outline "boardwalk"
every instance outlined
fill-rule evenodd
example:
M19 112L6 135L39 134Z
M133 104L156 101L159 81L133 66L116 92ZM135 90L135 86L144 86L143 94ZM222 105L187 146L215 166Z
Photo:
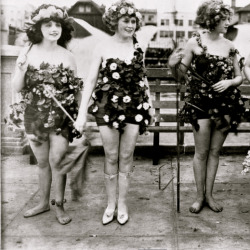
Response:
M163 250L196 249L209 250L213 249L234 250L245 250L250 248L250 175L242 176L241 172L244 155L222 155L215 186L215 196L224 206L223 213L214 213L206 206L199 215L189 213L188 208L195 195L195 189L192 171L192 155L186 155L181 157L181 213L176 213L176 177L163 191L158 189L158 172L159 166L153 166L150 159L135 155L135 171L132 180L129 200L130 220L125 226L120 226L116 221L106 226L101 225L102 214L105 208L105 189L103 183L103 156L92 154L88 163L87 178L84 190L84 195L79 202L70 201L70 188L66 187L66 197L68 201L65 206L72 218L72 222L65 226L58 224L52 209L48 212L28 219L23 218L23 212L34 205L38 201L37 188L37 167L29 164L29 155L11 156L2 156L2 249L7 250L23 249L28 250L79 250L124 250L146 250L151 249ZM161 164L166 164L163 170L163 185L176 175L176 158L170 165L170 158L161 159ZM53 199L53 189L51 197Z

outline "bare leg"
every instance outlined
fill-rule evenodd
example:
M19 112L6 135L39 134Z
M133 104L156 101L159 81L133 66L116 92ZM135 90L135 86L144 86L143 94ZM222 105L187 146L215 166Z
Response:
M220 151L227 136L227 134L224 134L220 131L215 128L212 130L210 150L208 157L207 165L206 182L205 186L206 191L205 193L206 197L206 201L208 205L213 211L217 212L221 212L223 209L223 207L215 201L212 195L213 188L219 162L219 157Z
M106 191L108 200L108 204L103 215L102 221L104 225L105 225L113 221L114 214L116 207L116 193L117 189L118 161L118 156L119 146L120 134L116 129L112 129L107 126L100 126L99 128L102 140L105 153L104 179L105 183Z
M39 172L39 188L40 200L38 205L24 213L24 217L30 217L50 210L49 202L50 196L50 192L52 179L52 175L51 170L48 159L49 155L49 143L48 141L44 142L40 145L29 139L32 139L33 135L27 135L31 147L38 162Z
M196 200L195 201L189 209L191 213L199 213L202 208L204 202L205 182L206 176L207 160L210 144L211 122L209 119L200 119L202 120L198 120L200 127L199 131L195 131L193 128L193 130L195 145L195 153L193 163L194 175L196 184L197 192Z
M119 161L119 187L118 210L118 222L121 224L125 224L128 220L128 216L127 197L130 185L130 176L132 173L133 169L133 156L136 143L138 136L139 130L139 126L134 124L127 124L124 130L124 132L121 136L120 142Z
M65 224L69 223L71 220L70 216L64 211L64 207L63 205L64 201L64 197L66 182L66 174L60 174L60 162L63 156L64 156L68 149L68 143L67 139L60 135L56 135L53 131L53 133L50 133L49 140L50 138L50 148L49 159L51 167L53 172L55 184L55 208L56 216L59 222L60 223L64 225Z

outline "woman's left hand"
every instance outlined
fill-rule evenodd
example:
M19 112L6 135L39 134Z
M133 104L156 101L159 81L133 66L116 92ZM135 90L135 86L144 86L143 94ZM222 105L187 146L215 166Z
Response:
M212 85L213 90L220 93L223 92L231 86L230 81L228 80L223 80L216 83L217 84Z

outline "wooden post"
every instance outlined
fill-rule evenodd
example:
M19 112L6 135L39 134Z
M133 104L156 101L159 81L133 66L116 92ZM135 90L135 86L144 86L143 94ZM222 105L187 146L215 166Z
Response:
M159 132L154 132L153 145L154 145L153 152L153 165L158 165L159 161L159 148L160 150L159 142L160 138L159 137ZM160 108L155 108L155 117L160 117ZM160 101L160 92L156 92L155 95L155 101ZM155 126L159 126L160 122L158 118L156 122L155 121ZM156 86L160 86L160 81L158 78L156 81Z

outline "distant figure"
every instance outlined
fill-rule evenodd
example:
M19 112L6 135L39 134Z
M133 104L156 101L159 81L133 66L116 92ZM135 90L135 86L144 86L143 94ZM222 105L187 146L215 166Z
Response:
M250 54L249 54L246 60L244 70L245 75L247 80L250 82Z
M244 174L250 171L250 148L245 159L243 162L243 169L242 173ZM250 54L249 54L246 60L245 64L244 71L246 78L249 82L250 84ZM248 119L250 119L250 110L248 113Z
M181 119L185 122L192 124L195 144L194 167L194 174L197 190L196 200L189 209L191 213L199 213L206 203L214 212L221 212L223 207L213 196L212 192L219 162L219 153L228 134L229 130L236 131L245 110L244 106L244 102L237 87L242 83L242 77L237 58L237 51L229 40L225 39L221 34L225 34L229 25L232 14L231 8L219 0L211 0L204 2L198 9L195 23L205 30L194 33L194 35L188 42L184 51L177 51L172 54L169 60L169 66L172 67L173 73L176 73L175 68L180 75L187 77L187 89L185 95L185 105L180 111Z
M52 99L52 94L56 97L67 112L75 119L77 115L78 105L75 97L78 91L81 89L82 81L76 77L77 72L76 65L73 55L66 48L67 43L70 41L73 28L70 20L66 12L62 9L51 4L38 7L31 16L26 32L31 45L22 50L17 60L13 83L17 91L21 93L22 97L22 101L17 106L15 111L24 108L24 124L26 133L31 147L38 162L39 172L39 186L40 200L38 205L24 213L25 218L37 215L50 210L49 202L52 179L52 171L55 181L55 197L51 204L55 206L56 217L60 224L66 224L70 222L71 218L64 210L64 196L66 181L66 174L60 174L60 162L62 158L68 150L68 145L77 135L76 131L73 126L73 122L69 119Z
M102 223L105 225L113 221L117 205L117 220L122 225L126 223L129 219L127 203L127 196L130 184L130 180L133 170L133 155L138 135L144 132L147 125L151 123L152 117L152 103L147 82L143 60L143 52L140 47L135 36L135 32L141 27L141 15L132 3L123 0L113 4L106 11L103 16L103 21L115 34L98 44L93 52L93 59L82 96L82 100L75 126L78 131L82 131L86 124L89 101L92 95L93 102L88 111L95 116L101 136L105 153L104 176L108 201L108 205L103 214ZM116 200L117 182L119 191L118 204Z

